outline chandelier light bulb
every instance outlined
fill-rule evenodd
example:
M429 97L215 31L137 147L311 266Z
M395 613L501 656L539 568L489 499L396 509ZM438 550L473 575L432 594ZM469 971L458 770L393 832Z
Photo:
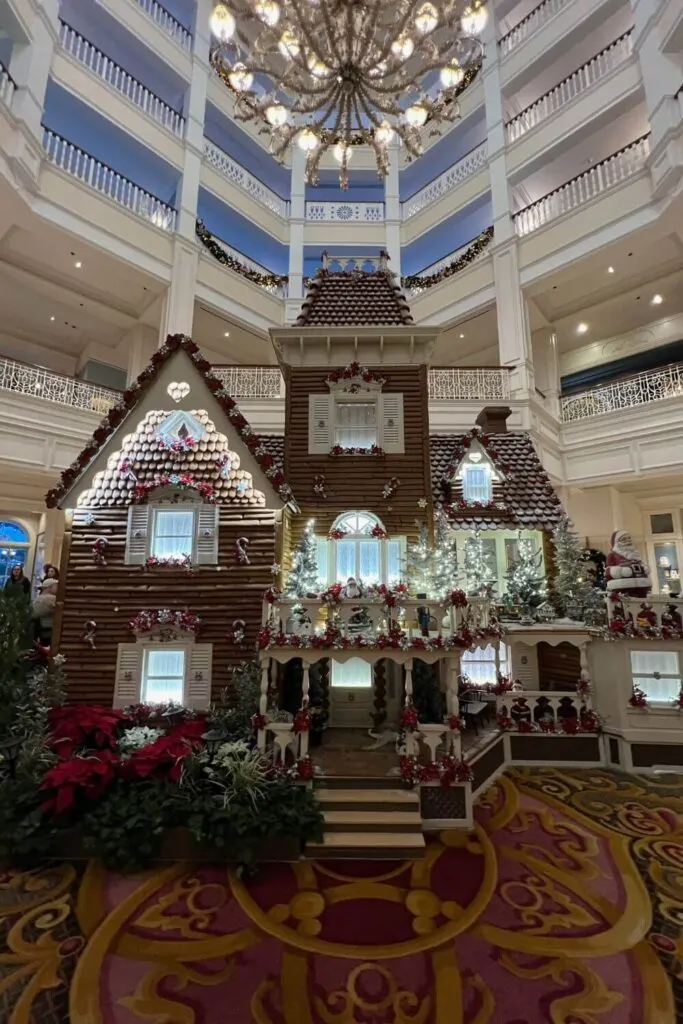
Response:
M311 153L316 149L319 143L318 135L311 129L305 128L297 135L297 144L304 152Z
M395 134L394 130L388 121L384 119L376 130L374 136L375 142L381 146L388 146L391 142Z
M421 34L425 35L431 32L438 25L438 14L436 9L432 3L426 2L417 11L414 21L416 27Z
M427 109L422 104L414 104L406 109L405 114L406 120L409 125L414 128L420 128L426 123L428 115Z
M281 104L272 104L266 107L264 114L268 124L275 128L280 128L287 122L288 116L287 108Z
M280 16L280 8L278 4L275 0L258 0L255 6L255 11L258 18L266 25L272 28L278 23Z
M236 26L236 22L234 17L225 5L219 3L213 10L210 19L210 29L213 36L222 43L229 41L233 36Z
M457 87L462 81L464 77L464 71L455 57L447 66L441 69L440 74L440 80L443 87L449 89Z
M300 44L295 34L291 30L286 29L280 38L278 45L280 52L284 57L291 58L296 58L300 52Z
M477 0L465 8L461 20L461 24L463 32L470 36L477 36L482 32L488 21L488 13L486 8L480 0Z
M337 143L333 150L333 155L336 161L341 164L345 162L347 163L352 159L353 151L351 147L344 143Z
M387 61L378 61L376 65L370 69L368 73L370 77L374 78L383 76L386 72L387 68Z
M241 63L237 63L229 74L228 77L230 84L236 92L245 92L249 90L253 82L253 74Z
M394 40L391 46L391 51L394 56L403 60L407 60L412 55L414 48L413 40L409 36L403 35Z
M310 54L307 60L307 65L312 76L319 79L326 78L330 73L329 69L313 54Z

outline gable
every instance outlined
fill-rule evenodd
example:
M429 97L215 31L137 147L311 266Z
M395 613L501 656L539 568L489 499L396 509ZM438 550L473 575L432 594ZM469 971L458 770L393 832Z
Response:
M149 413L165 414L167 418L178 411L201 422L200 413L210 420L216 431L225 437L229 449L238 456L241 469L251 477L254 490L263 493L267 507L279 507L293 498L280 467L259 437L251 428L220 380L212 374L210 366L190 339L180 335L170 337L165 345L154 356L152 362L102 422L76 461L63 472L60 484L45 496L48 507L76 505L78 495L94 487L96 475L108 472L110 460L121 450L126 436L137 433Z
M462 480L465 474L468 465L486 466L490 472L492 480L497 483L503 483L505 476L495 463L490 452L483 445L475 435L464 452L460 461L454 466L451 479Z

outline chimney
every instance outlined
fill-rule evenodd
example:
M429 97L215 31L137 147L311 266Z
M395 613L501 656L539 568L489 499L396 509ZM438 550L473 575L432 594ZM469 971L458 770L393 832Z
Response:
M476 425L480 427L483 433L488 434L503 434L507 433L506 421L511 414L511 408L504 406L486 406L479 414L476 419Z

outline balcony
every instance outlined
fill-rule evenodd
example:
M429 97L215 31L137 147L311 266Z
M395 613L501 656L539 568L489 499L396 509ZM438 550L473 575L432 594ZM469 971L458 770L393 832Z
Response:
M176 211L170 206L98 160L93 156L52 131L44 127L43 144L45 159L52 165L113 202L165 232L172 233L175 227Z
M238 163L224 151L205 138L204 143L204 156L206 164L238 189L245 193L258 204L281 218L286 219L289 213L289 203L278 195Z
M6 68L0 62L0 103L4 105L8 110L11 106L12 98L15 88L15 84Z
M66 23L60 20L60 38L64 52L68 54L158 124L179 138L183 138L185 121L184 117L147 88Z
M506 124L506 139L509 146L513 144L605 78L627 61L633 52L633 29L622 35L550 90L523 110Z
M120 392L84 381L59 374L43 368L22 363L0 357L0 390L25 395L77 409L96 413L102 417L120 398Z
M184 49L190 51L192 47L192 33L186 28L157 0L136 0L139 7L174 41Z
M561 399L561 414L563 422L567 423L591 418L683 395L683 364L675 364L653 371L645 372L585 391L576 395L566 396Z
M401 204L402 221L406 222L419 213L453 191L462 183L476 174L487 166L487 143L483 142L469 152L449 168Z
M645 135L530 205L513 215L517 236L524 237L561 218L566 214L589 203L643 171L649 154L649 135Z
M307 221L316 223L349 224L376 224L384 222L384 202L305 202L305 217Z
M556 14L564 8L571 5L572 0L543 0L536 7L500 39L500 48L501 56L505 57L522 44Z
M487 255L487 248L493 237L493 228L489 227L480 235L446 256L415 274L403 277L402 284L408 298L415 298L437 286L475 264L482 262ZM420 314L423 319L428 314Z

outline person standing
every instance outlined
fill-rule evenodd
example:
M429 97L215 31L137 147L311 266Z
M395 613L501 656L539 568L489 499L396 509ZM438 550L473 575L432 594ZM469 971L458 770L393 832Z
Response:
M10 575L5 584L5 589L15 595L22 595L26 600L30 599L31 583L28 577L24 574L22 565L18 563L13 566Z

